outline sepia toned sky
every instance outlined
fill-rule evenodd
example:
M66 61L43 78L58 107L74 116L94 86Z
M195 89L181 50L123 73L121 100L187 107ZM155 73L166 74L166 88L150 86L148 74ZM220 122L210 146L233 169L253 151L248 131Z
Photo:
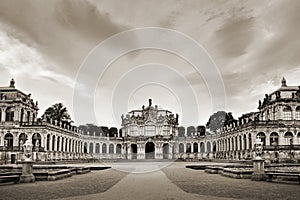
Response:
M54 103L61 102L66 106L77 125L91 122L103 125L120 127L120 116L129 110L141 108L143 104L147 106L149 97L153 99L153 103L180 115L181 124L185 126L205 124L212 113L216 111L212 106L211 95L204 78L192 68L190 64L178 56L159 50L143 49L126 54L112 62L98 82L94 93L85 97L93 99L96 119L84 114L80 117L74 116L74 88L83 62L97 45L111 36L133 28L156 27L166 28L177 31L193 39L204 48L218 69L224 84L226 98L224 109L237 117L244 113L256 111L257 103L265 94L277 89L283 76L287 79L287 85L300 85L300 41L299 37L300 25L300 2L292 0L248 0L243 1L207 0L152 0L118 0L56 0L50 1L28 0L0 0L0 86L8 85L11 78L15 79L17 88L26 93L31 93L34 99L39 101L39 115L42 115L45 109ZM133 71L137 68L141 70L137 76L146 82L138 82L135 88L128 86L136 82ZM187 90L193 91L191 96L184 96L192 102L181 100ZM127 98L117 96L124 91L128 92ZM113 95L120 100L115 106L112 100ZM160 76L165 82L160 84L156 76ZM197 109L191 99L196 98ZM93 74L84 74L87 80ZM88 103L82 100L82 109ZM118 107L121 101L127 106ZM164 72L165 68L169 68L172 72ZM187 110L187 114L182 115L183 109ZM122 87L116 83L122 83Z

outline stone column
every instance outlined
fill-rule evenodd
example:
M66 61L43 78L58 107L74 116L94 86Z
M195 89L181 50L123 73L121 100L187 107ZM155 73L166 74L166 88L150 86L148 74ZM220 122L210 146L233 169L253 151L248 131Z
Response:
M6 111L5 113L6 110L6 107L1 107L1 122L5 122L6 115Z

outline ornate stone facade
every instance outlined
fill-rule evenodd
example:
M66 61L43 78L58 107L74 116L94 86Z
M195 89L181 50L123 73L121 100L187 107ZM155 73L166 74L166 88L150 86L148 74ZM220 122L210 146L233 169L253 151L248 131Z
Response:
M12 79L9 87L0 87L1 98L0 103L1 112L0 129L0 156L1 162L15 162L23 159L22 147L26 139L30 140L34 146L33 159L42 161L84 159L159 159L192 159L197 160L206 159L251 160L254 155L254 144L258 136L263 142L262 158L270 162L300 161L300 87L288 86L283 78L281 87L277 90L270 94L266 94L264 99L259 102L258 111L245 114L225 127L217 134L213 134L203 126L191 127L178 127L178 115L166 110L159 109L157 105L153 106L151 99L148 106L137 110L133 110L121 116L122 120L121 129L104 127L98 131L92 132L84 132L71 124L54 121L43 121L37 118L38 104L33 102L30 96L16 89Z

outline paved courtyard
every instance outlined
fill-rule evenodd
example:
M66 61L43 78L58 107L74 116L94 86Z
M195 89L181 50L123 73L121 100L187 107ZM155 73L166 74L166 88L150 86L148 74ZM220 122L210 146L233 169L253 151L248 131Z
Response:
M233 179L214 174L207 174L202 171L189 169L184 168L187 163L147 162L127 163L108 163L113 169L98 171L94 171L87 174L74 176L66 179L50 182L47 181L23 184L13 184L0 186L0 199L96 199L153 199L158 200L163 199L167 200L184 199L188 200L199 199L299 199L300 195L300 187L296 184L270 183L266 182L256 182L246 179ZM195 164L208 164L206 163L192 163Z

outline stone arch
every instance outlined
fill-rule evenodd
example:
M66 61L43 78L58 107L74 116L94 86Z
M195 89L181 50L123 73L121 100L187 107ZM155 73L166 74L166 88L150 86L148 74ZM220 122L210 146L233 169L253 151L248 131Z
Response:
M109 154L114 154L114 144L109 144Z
M32 144L34 148L39 147L41 147L41 138L42 138L40 134L38 133L34 133L32 136Z
M198 153L199 149L198 151L198 143L195 142L193 145L193 151L194 153Z
M279 143L279 134L276 132L272 132L270 135L270 145L275 146L277 146Z
M206 144L206 148L207 146L206 150L207 148L207 152L211 152L211 143L208 141Z
M292 118L292 108L289 106L287 105L283 107L283 120L291 120Z
M217 142L213 141L212 150L214 152L216 152L216 143Z
M266 146L266 136L264 132L259 132L256 136L256 138L260 138L260 139L263 144L263 146Z
M193 126L189 126L187 129L187 136L190 137L195 135L195 127Z
M100 153L100 144L98 143L96 143L95 148L95 153Z
M205 152L205 146L204 142L201 142L200 145L200 152L203 153Z
M164 143L163 146L163 159L168 159L169 157L169 143Z
M178 137L185 137L185 128L181 126L181 127L178 128Z
M83 153L87 153L87 143L86 141L83 145ZM69 140L70 140L70 139L69 138Z
M285 133L284 136L286 145L294 144L293 143L293 133L289 131Z
M12 134L11 133L7 133L6 135L5 133L4 140L6 144L4 146L8 147L6 148L8 149L12 149L13 148L13 144L14 138Z
M14 121L14 112L13 107L7 107L6 112L5 110L5 114L6 118L5 116L5 121L9 122L10 121Z
M94 151L94 144L91 142L89 145L89 153L92 153L93 155Z
M191 153L191 143L187 143L186 146L186 153Z
M105 154L107 153L107 147L106 143L103 143L102 146L102 153Z
M117 144L116 147L116 154L121 154L122 145L121 144ZM120 130L121 130L121 129L120 128Z
M18 144L20 149L24 148L23 147L23 145L27 139L27 135L25 133L21 133L19 136L19 140Z
M181 143L179 145L179 153L184 153L184 145L185 144Z

